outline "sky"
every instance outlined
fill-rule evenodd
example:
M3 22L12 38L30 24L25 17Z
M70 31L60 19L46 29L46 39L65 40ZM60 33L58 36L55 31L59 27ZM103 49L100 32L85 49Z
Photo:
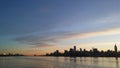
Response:
M20 53L28 55L32 55L34 54L41 55L43 54L52 52L56 50L60 50L60 52L62 52L66 49L67 50L72 47L75 46L77 47L77 51L80 48L89 50L92 48L98 48L98 50L106 50L111 49L112 51L115 44L116 44L119 51L120 45L120 7L119 9L120 4L120 0L0 0L0 53Z

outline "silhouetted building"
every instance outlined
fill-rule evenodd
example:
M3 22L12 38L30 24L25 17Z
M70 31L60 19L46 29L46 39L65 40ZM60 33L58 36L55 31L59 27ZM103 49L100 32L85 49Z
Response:
M58 56L59 54L59 50L56 50L54 53L55 56Z
M86 49L84 49L84 52L86 52Z
M76 51L76 46L73 47L75 48L70 48L69 51L65 50L64 49L64 53L60 53L59 50L56 50L54 53L46 54L46 56L64 56L77 57L120 57L120 52L117 51L117 47L115 43L114 50L115 51L113 51L109 49L106 51L101 50L100 52L97 48L94 48L89 50L83 49L83 51L80 47L80 51Z
M74 46L74 54L76 51L76 46Z
M82 52L82 48L80 48L80 52Z
M115 43L114 50L116 54L117 52L117 47Z
M7 53L9 54L4 53L2 54L0 54L0 56L24 56L24 55L16 53L17 54Z
M99 52L97 48L93 48L93 56L96 57L98 56Z
M69 56L69 52L66 50L64 50L64 56Z
M69 52L71 53L75 52L74 51L71 47Z
M66 50L64 50L64 53L68 53L68 51Z
M98 49L97 48L93 48L93 52L96 53L98 52Z

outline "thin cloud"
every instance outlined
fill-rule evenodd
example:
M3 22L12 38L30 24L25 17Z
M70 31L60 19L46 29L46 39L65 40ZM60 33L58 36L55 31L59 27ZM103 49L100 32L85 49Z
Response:
M120 32L120 28L111 28L113 29L109 29L98 31L89 32L83 33L76 33L64 35L65 36L59 38L62 40L75 39L79 39L92 37L99 36L111 35L120 34L119 30Z
M40 36L33 36L21 37L14 39L17 41L21 43L30 44L28 45L33 45L33 47L45 47L50 46L48 47L52 46L56 46L61 45L59 43L66 40L70 41L68 40L82 39L86 38L99 36L103 36L108 35L106 36L111 35L113 35L120 34L119 30L120 32L120 28L114 28L112 29L97 31L83 33L79 33L75 32L77 33L67 32L63 32L59 34L56 33L56 35L51 35L47 36L47 35L42 37Z
M115 14L111 14L105 17L103 17L100 19L99 19L95 21L102 24L109 23L114 23L114 24L119 22L120 20L120 13L113 13Z

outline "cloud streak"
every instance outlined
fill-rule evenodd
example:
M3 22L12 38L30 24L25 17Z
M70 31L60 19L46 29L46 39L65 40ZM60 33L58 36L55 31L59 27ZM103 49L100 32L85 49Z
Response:
M63 38L68 39L78 39L76 38L80 39L85 38L98 36L111 35L120 34L119 30L120 32L120 28L114 28L112 29L108 29L101 31L90 32L82 33L76 33L67 35Z
M48 47L52 46L56 46L61 45L59 43L63 41L68 40L69 41L70 40L81 39L93 37L101 36L105 36L108 35L106 36L113 35L120 34L119 30L120 32L120 28L112 28L114 29L110 29L98 31L89 32L83 33L75 32L77 33L73 32L75 33L71 32L63 32L59 33L61 32L56 33L56 35L47 35L47 34L43 36L31 36L19 37L15 39L17 41L21 43L24 43L29 45L33 45L33 47L45 47L50 46Z
M15 38L15 41L17 41L21 43L24 43L29 45L33 45L33 47L44 47L51 46L55 46L62 45L58 43L62 42L68 40L68 41L70 40L83 39L93 37L99 36L103 36L108 35L106 36L120 34L119 21L120 23L119 17L120 19L120 14L118 13L116 14L112 14L108 16L104 17L100 19L94 20L92 23L92 21L89 23L83 24L82 26L84 26L85 24L85 28L87 26L90 28L87 28L87 30L83 28L83 29L82 31L80 27L80 31L69 31L69 27L67 27L67 30L63 31L64 30L60 31L58 27L58 31L51 30L51 31L49 30L45 31L41 31L39 34L39 32L35 35L22 36ZM79 27L81 26L80 24L82 23L77 24L80 25ZM51 25L54 26L56 25ZM58 26L57 24L56 26ZM74 24L75 26L75 23ZM93 25L95 26L92 26Z

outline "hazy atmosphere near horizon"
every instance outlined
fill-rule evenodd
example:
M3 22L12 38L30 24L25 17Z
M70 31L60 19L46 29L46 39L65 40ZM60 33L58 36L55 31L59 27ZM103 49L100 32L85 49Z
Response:
M113 50L113 46L116 44L118 47L118 51L120 51L120 4L120 0L0 0L0 54L3 53L19 53L27 55L35 55L33 54L41 55L52 52L58 49L61 53L62 52L66 49L67 50L75 45L77 49L82 48L84 48L88 50L94 47L99 49L100 50L105 50L109 49Z

